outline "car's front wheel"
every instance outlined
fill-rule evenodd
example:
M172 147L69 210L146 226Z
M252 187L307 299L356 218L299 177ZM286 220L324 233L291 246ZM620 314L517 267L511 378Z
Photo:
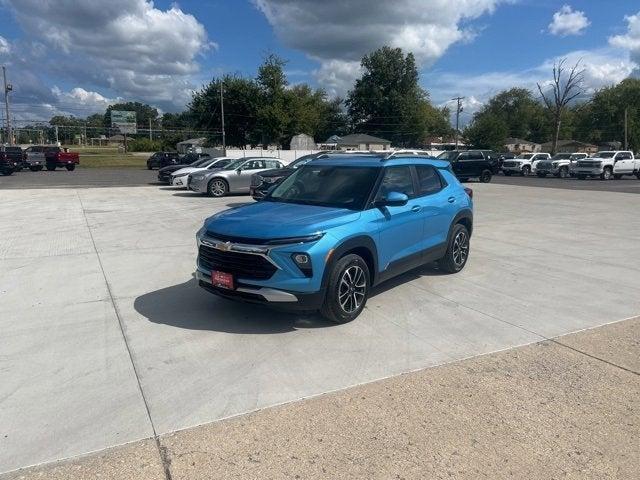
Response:
M600 179L606 181L611 179L613 174L612 175L612 171L610 167L605 167L603 171L600 176Z
M68 164L70 165L66 165L66 169L69 171L74 171L75 169L75 164Z
M531 171L531 167L527 165L525 165L524 167L523 165L521 172L521 176L526 176L530 175Z
M355 254L348 254L337 261L330 274L328 285L329 285L325 300L321 310L322 315L333 322L341 324L354 320L363 310L369 295L370 283L370 276L369 269L363 258Z
M208 195L214 197L224 197L228 192L228 185L226 181L218 178L214 178L209 182L207 190Z
M570 176L569 171L567 167L561 167L559 171L559 172L558 176L563 179L567 178Z
M446 254L438 263L439 267L444 271L450 273L456 273L462 270L466 264L469 256L470 244L470 237L467 228L461 224L456 224L453 228L448 244Z

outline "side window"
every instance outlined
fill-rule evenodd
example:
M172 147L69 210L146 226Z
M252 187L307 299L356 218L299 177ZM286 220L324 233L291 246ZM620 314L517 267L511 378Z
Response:
M418 189L419 187L418 195L428 195L440 191L443 187L441 178L435 168L425 165L419 165L414 168L416 168L418 179Z
M280 168L280 165L278 161L272 160L267 160L266 163L266 168Z
M456 160L459 161L465 161L469 160L469 153L467 152L463 152L459 154Z
M258 160L253 160L244 164L242 168L244 170L254 170L266 168L264 166L264 161Z
M397 167L390 167L386 169L376 198L381 199L385 198L390 192L398 192L403 193L410 197L414 196L414 186L410 168L407 166L401 166Z
M469 152L469 160L483 160L484 158L482 152Z

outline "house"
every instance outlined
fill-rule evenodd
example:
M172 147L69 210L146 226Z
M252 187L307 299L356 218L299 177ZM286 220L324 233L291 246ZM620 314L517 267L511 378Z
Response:
M318 144L318 148L321 150L336 150L338 147L338 142L341 138L341 137L337 135L333 135L323 142Z
M106 139L108 145L111 146L116 146L123 145L125 140L125 139L124 135L118 134L111 136Z
M587 143L574 140L558 140L555 154L556 153L585 153L592 154L598 152L598 146ZM553 142L546 142L541 145L542 152L551 153L553 146Z
M507 138L504 145L507 151L518 154L523 153L531 153L540 152L541 148L540 144L517 138Z
M317 147L314 139L310 135L304 134L299 134L292 137L290 144L290 150L315 150Z
M200 149L200 151L202 147L206 142L206 138L202 137L203 138L197 138L185 140L181 142L177 143L176 148L179 154L183 154L191 152L201 153L202 152L197 150Z
M351 134L340 138L337 142L337 148L341 150L386 150L390 149L391 143L389 140L384 139L365 134Z
M622 148L622 142L616 141L612 141L608 142L602 142L598 144L598 150L601 151L610 151L621 150Z

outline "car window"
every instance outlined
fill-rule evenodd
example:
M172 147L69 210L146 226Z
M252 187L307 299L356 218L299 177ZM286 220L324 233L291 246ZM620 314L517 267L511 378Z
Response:
M458 155L457 160L458 161L465 161L469 159L469 153L467 152L462 152Z
M437 172L435 168L427 165L419 165L415 167L417 172L418 180L419 195L428 195L440 191L443 187L442 181L440 176Z
M483 160L484 158L482 152L469 152L468 155L468 159L471 160Z
M403 193L410 197L415 196L413 181L410 168L407 166L400 166L398 167L388 167L385 171L376 199L384 199L391 192L398 192Z
M267 160L265 161L266 165L266 168L280 168L280 162L279 162L275 160Z
M252 170L263 169L265 168L264 163L264 161L260 160L251 160L253 161L249 161L242 165L242 170Z

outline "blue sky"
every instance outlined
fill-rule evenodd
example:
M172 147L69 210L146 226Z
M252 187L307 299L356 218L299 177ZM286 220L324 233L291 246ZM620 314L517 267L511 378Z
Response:
M640 3L630 0L588 0L564 2L545 0L398 0L390 3L365 0L184 0L179 2L138 0L111 0L106 16L104 2L93 0L48 2L44 7L40 0L0 0L0 16L12 20L0 23L0 62L7 65L15 88L15 116L27 120L63 113L84 116L120 99L145 101L169 112L183 108L193 90L222 72L252 76L266 53L274 52L289 60L286 69L291 83L305 82L324 88L329 94L343 96L360 73L358 61L364 53L387 43L415 53L421 70L421 82L438 106L457 94L465 96L468 117L490 96L509 86L534 87L536 82L548 79L554 58L568 57L571 62L581 60L586 69L587 88L594 90L636 74L640 60Z

